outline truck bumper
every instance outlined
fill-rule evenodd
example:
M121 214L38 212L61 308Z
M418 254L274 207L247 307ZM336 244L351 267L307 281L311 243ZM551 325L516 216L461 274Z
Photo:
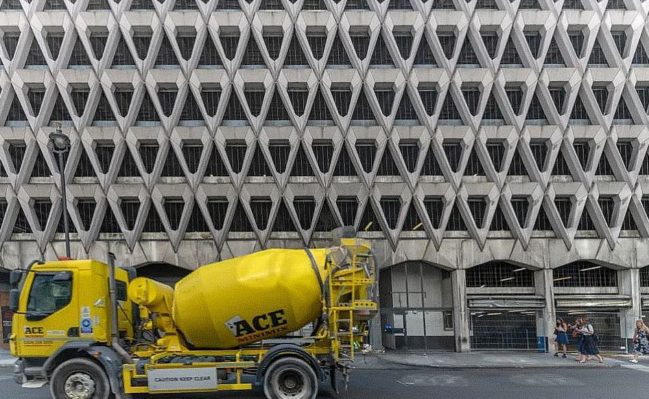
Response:
M15 363L13 367L13 375L14 381L18 384L22 385L26 380L26 377L24 373L24 363L22 359L18 359Z

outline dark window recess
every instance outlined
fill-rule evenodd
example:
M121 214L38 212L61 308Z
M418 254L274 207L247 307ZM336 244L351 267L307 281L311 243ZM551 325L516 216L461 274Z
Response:
M126 43L123 38L120 38L117 47L114 57L113 56L112 66L135 66L135 62L129 49Z
M85 49L80 39L76 39L69 61L69 66L90 66L91 63L88 57ZM96 58L101 59L101 54ZM92 36L91 38L91 45L92 43Z
M137 121L159 122L158 115L153 103L149 96L148 92L145 92L143 100L140 107L139 112L137 116Z
M358 209L358 202L357 197L353 196L349 197L345 196L337 197L336 204L339 212L343 222L343 226L354 226L354 224Z
M81 151L81 155L76 167L74 174L75 177L95 177L96 175L93 167L85 151Z
M573 141L573 147L582 168L585 169L587 167L590 154L590 146L588 142L583 140Z
M193 95L192 91L189 91L185 100L182 112L180 116L180 121L199 121L204 122L202 114L200 109Z
M422 37L416 54L414 60L414 65L437 66L436 61L433 54L430 46L426 38L427 37Z
M4 0L0 6L0 10L22 10L22 6L20 2L20 0Z
M623 55L624 57L624 51L626 43L626 38L627 40L626 33L623 31L611 31L611 35L615 44L617 49L622 57Z
M404 222L402 227L403 231L419 231L423 230L423 224L419 215L416 209L414 202L411 203L405 217Z
M292 88L289 86L287 93L290 100L291 106L296 116L300 117L304 114L309 93L306 89L298 88Z
M301 229L306 230L310 229L313 223L316 205L316 203L313 197L297 197L293 199L293 204Z
M593 87L592 90L594 96L600 109L603 113L605 112L608 96L608 91L606 87Z
M421 123L415 110L410 97L410 93L407 89L403 94L401 101L397 109L395 116L395 120L413 120Z
M100 168L102 173L107 173L110 167L115 149L115 145L111 142L112 143L97 143L94 149ZM128 152L128 148L126 151Z
M590 66L607 67L608 63L606 58L598 39L596 41L591 52L588 64Z
M637 223L636 225L635 220L632 214L631 209L628 209L622 223L621 230L629 231L630 230L638 230Z
M466 176L485 176L485 172L481 162L478 156L475 149L473 149L469 157L466 168L464 174Z
M332 117L327 104L324 98L319 88L316 94L309 116L309 120L327 121L331 121Z
M52 205L51 199L35 199L33 203L33 207L38 225L39 230L43 231L46 228L49 216L50 216Z
M243 57L241 64L243 66L264 66L266 65L263 59L263 57L255 40L254 35L250 35Z
M397 9L408 10L412 10L412 5L409 0L390 0L390 2L388 6L388 9Z
M610 0L607 4L607 9L627 9L625 4L624 0Z
M392 108L394 102L395 94L394 90L390 89L384 90L374 89L374 93L379 103L379 106L383 115L387 116L391 114Z
M135 46L138 57L142 60L146 58L148 53L151 41L151 33L143 33L145 32L139 33L137 31L133 37L133 42Z
M500 64L503 66L512 65L524 65L518 53L518 51L511 37L510 37L505 47L501 60Z
M565 66L566 64L563 56L560 50L560 48L557 44L556 39L553 37L545 59L544 65Z
M467 228L463 218L459 210L457 202L453 207L446 226L446 231L467 231Z
M307 59L296 35L294 34L290 44L288 50L284 63L284 65L295 66L308 66L309 64Z
M223 65L223 64L217 50L211 37L209 35L205 41L198 64L198 67L212 66Z
M598 199L598 203L599 207L608 226L610 226L614 211L614 198L606 196L600 196Z
M540 47L542 36L538 30L533 32L525 32L524 35L530 50L534 58L538 58L540 55Z
M244 95L249 109L251 114L256 117L260 115L261 109L265 96L266 92L265 90L249 89L248 90L244 89Z
M240 37L237 33L236 35L230 34L224 34L219 36L225 55L228 60L232 60L235 56L237 51L238 46ZM250 40L255 40L251 38Z
M226 141L226 145L225 149L227 157L231 168L234 173L240 173L242 170L244 162L248 147L247 143L238 141L234 142ZM216 151L216 149L213 150Z
M216 9L219 10L239 10L240 6L237 0L218 0Z
M508 173L509 176L529 176L526 166L522 159L520 155L520 151L518 149L514 154Z
M324 0L305 0L303 4L303 5L302 9L307 10L327 10L327 8L326 4Z
M399 141L399 150L406 166L407 171L411 173L415 171L419 157L419 146L418 142L412 141Z
M418 90L420 98L428 115L431 116L434 114L437 102L438 94L437 90L430 88L422 88ZM448 93L447 98L451 95ZM455 114L457 111L455 108ZM454 107L454 104L451 105Z
M477 0L476 4L476 8L479 9L498 9L498 6L495 0Z
M635 65L649 65L649 57L645 49L645 47L642 41L642 39L638 44L632 60L632 64Z
M25 65L27 66L36 65L48 65L35 38L32 38L32 42Z
M268 121L289 121L290 118L285 108L284 104L277 89L273 95L265 120Z
M403 59L408 59L410 55L411 50L413 41L413 36L408 32L394 32L393 36L400 54ZM391 4L394 0L391 0Z
M50 170L41 152L39 150L37 156L36 161L32 169L31 177L49 177L52 175Z
M332 46L327 63L327 66L333 65L338 66L352 66L346 50L342 42L338 36L336 36L333 42ZM315 43L314 41L310 41L311 47L314 52L314 57L316 57L315 53L314 46L318 45L322 45L322 49L325 46L320 43ZM324 35L321 40L323 41L325 40ZM319 40L322 36L317 36Z
M609 175L613 177L614 173L609 162L607 157L606 152L603 152L600 158L596 171L596 175Z
M133 96L134 92L132 88L126 89L121 89L118 87L114 92L114 96L120 113L122 117L126 117L129 111L130 106Z
M636 90L645 111L646 113L649 107L649 86L636 86Z
M157 210L153 203L150 206L147 218L145 219L143 231L145 233L158 233L165 232L164 226L160 218Z
M380 200L380 205L388 226L391 229L396 229L397 225L401 208L401 201L399 197L382 197Z
M154 4L154 2L150 0L133 0L132 4L131 5L131 10L142 9L155 9Z
M481 92L478 88L468 87L470 88L464 88L461 90L466 103L469 110L472 115L476 115L478 106L479 105Z
M290 145L287 140L286 142L270 142L268 146L272 161L276 171L281 174L285 172L288 163L288 159L291 151Z
M291 172L290 176L314 176L312 168L304 150L301 145L299 145L294 163Z
M56 101L50 116L50 121L71 121L71 117L68 111L67 107L60 94L59 94Z
M549 150L547 142L544 140L532 140L529 144L530 150L537 165L540 171L544 170L545 161Z
M321 173L325 173L329 172L334 151L334 147L332 141L317 141L313 142L311 148L315 156L318 167Z
M492 120L503 120L504 118L499 105L494 96L492 92L486 104L485 109L483 115L483 119Z
M20 32L5 32L3 36L4 46L5 44L6 53L9 59L13 59L15 54L16 49L20 38Z
M270 198L263 198L253 197L250 201L250 208L252 212L254 220L256 225L259 230L265 230L267 227L273 203Z
M457 38L453 32L445 32L447 31L441 32L437 32L437 37L441 45L444 54L447 59L452 58L454 51Z
M108 101L103 92L102 92L101 96L94 114L93 121L100 121L105 122L110 121L114 121L116 120L110 105Z
M358 10L363 9L368 10L370 9L367 0L348 0L345 7L345 10Z
M426 196L423 201L424 207L432 225L433 229L439 229L441 225L441 222L444 209L444 201L443 197L437 196Z
M331 90L331 95L333 99L339 114L342 116L344 116L348 114L351 101L352 93L350 89L335 89L335 88Z
M12 234L18 234L25 233L30 234L32 233L32 229L21 207L13 227Z
M539 212L533 229L537 231L553 231L553 228L551 223L547 215L543 206L539 207Z
M524 94L521 86L517 87L505 87L506 94L512 108L512 109L516 115L520 115L521 111L522 99Z
M89 95L89 90L88 86L81 88L77 88L73 87L70 95L75 108L75 114L80 117L85 111L85 109Z
M569 39L578 58L580 59L583 46L585 39L584 33L581 31L568 31L568 33Z
M31 107L33 112L33 116L38 116L42 104L44 99L45 93L45 88L33 88L29 90L27 96Z
M182 59L188 60L191 58L196 39L196 32L191 33L182 33L177 35L176 40L181 53ZM206 38L211 41L210 37Z
M619 121L628 120L633 122L633 117L626 103L625 95L622 95L618 103L614 116L614 120Z
M361 219L359 227L359 231L382 231L382 229L379 222L371 203L369 202L365 205L365 209Z
M511 205L513 209L518 222L521 227L525 227L526 221L527 216L530 204L529 198L525 197L512 197L510 201Z
M343 145L336 164L334 172L334 176L357 176L356 169L348 153L347 146Z
M486 204L487 206L486 198L482 197L468 197L467 204L473 218L478 229L484 227L485 220Z
M159 148L158 144L154 142L141 142L138 147L138 151L146 172L150 174L153 171L157 157Z
M440 0L435 2L434 2L432 6L433 9L440 9L455 10L456 8L454 3L453 0Z
M277 213L272 229L272 231L277 232L297 232L295 224L284 202L280 200Z
M123 177L139 177L140 175L139 170L135 162L129 149L127 148L124 154L118 175L118 176Z
M212 224L216 230L221 230L223 229L227 211L228 210L229 202L227 198L223 197L209 197L207 200L206 207L208 211ZM240 215L243 217L243 221L247 224L248 221L245 215ZM235 208L238 204L235 198ZM233 223L237 223L234 220Z
M221 90L214 88L202 88L200 93L202 101L206 111L209 116L214 117L218 109L221 94ZM231 94L235 96L237 94Z
M173 148L169 147L165 160L161 175L165 177L185 177L185 175L180 162L179 161L175 151Z
M307 31L306 34L307 41L312 52L313 56L316 60L320 60L324 55L325 45L327 41L327 37L326 34L319 32L311 32ZM334 45L335 45L337 40L340 46L340 42L337 36L335 36ZM306 9L306 0L303 9ZM344 57L347 57L346 53L344 53ZM324 9L326 10L326 6ZM344 52L344 48L342 51ZM303 50L306 51L306 49Z
M497 56L496 55L499 39L499 36L497 32L493 31L486 32L481 32L481 36L486 49L489 56L493 59ZM467 44L470 41L466 41Z
M564 105L566 96L566 92L565 88L561 87L550 87L549 92L555 106L559 114L564 114Z
M356 121L361 120L370 121L375 121L375 118L366 96L364 91L361 90L352 116L352 120Z
M529 106L526 118L528 120L547 121L547 116L540 102L536 93L535 93Z
M210 156L208 159L206 168L205 172L205 176L229 176L226 166L216 146L217 145L212 145ZM243 151L242 160L245 153L246 147L247 146L243 145ZM187 162L187 154L185 158ZM198 165L195 166L198 167ZM190 169L191 172L191 166Z
M86 231L90 228L92 222L96 207L96 201L92 198L79 198L76 205L79 213L80 219L82 225L82 229Z
M180 222L185 205L183 198L166 198L163 202L164 207L165 211L171 230L178 230Z
M186 233L203 232L208 232L210 231L208 226L197 202L195 202L185 231Z
M391 55L382 35L379 35L374 49L372 55L370 62L370 66L374 66L378 65L383 66L390 66L394 67L395 65Z
M155 66L166 66L164 67L175 66L180 67L179 63L172 46L169 40L164 33L160 48L159 48L155 63Z
M196 0L176 0L175 4L174 5L174 10L193 9L198 9L197 5Z
M466 38L460 52L457 63L459 65L481 65L471 43L471 41L467 38Z
M552 175L571 175L571 172L569 167L563 155L563 150L560 150L558 154L552 171Z
M391 151L386 147L380 163L377 170L377 176L401 176L397 166L394 161Z
M367 33L363 34L359 33L351 33L350 35L351 41L357 56L361 60L366 58L369 46L370 41L370 37Z
M500 205L498 205L495 210L489 229L491 231L510 231L508 223L503 213Z
M283 10L284 8L282 4L281 0L262 0L261 2L260 9L263 10Z
M488 287L534 287L534 272L525 268L503 262L491 262L468 269L466 273L466 286L479 288Z
M377 150L376 143L372 141L373 142L361 142L356 142L355 147L356 151L360 160L361 165L365 173L370 173L372 170Z
M563 8L566 9L578 9L582 10L584 9L582 4L581 1L582 0L566 0L564 3Z
M458 172L463 152L462 144L458 141L449 141L451 140L444 142L442 146L450 166L452 172Z
M486 144L487 151L497 173L498 172L502 172L504 165L505 151L506 149L504 141L489 140Z
M177 88L166 88L158 91L157 96L161 106L163 112L166 117L170 116L173 110L178 92Z
M64 37L63 33L48 33L46 36L46 40L49 48L52 59L55 60L57 59L60 52L61 47Z
M432 149L429 148L427 151L426 157L420 173L420 175L425 176L443 176L442 171Z
M328 202L329 201L324 201L320 214L316 221L316 225L313 231L320 232L328 232L340 226L338 221Z
M557 268L553 270L553 279L555 287L617 287L617 273L615 270L589 262L579 261Z
M587 207L586 205L583 209L577 228L579 230L596 230L595 225L591 217Z
M621 157L625 167L628 169L630 164L633 153L633 145L631 141L625 140L619 140L616 144L617 149Z
M253 230L252 226L244 209L239 201L236 205L235 210L229 230L231 232L252 232Z
M272 176L272 173L262 152L258 145L254 153L249 170L248 171L248 176Z
M268 34L262 36L267 51L271 59L276 60L279 56L284 38L283 34Z

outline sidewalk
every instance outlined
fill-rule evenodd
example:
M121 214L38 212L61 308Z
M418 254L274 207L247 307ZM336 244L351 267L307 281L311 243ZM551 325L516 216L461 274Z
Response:
M563 368L567 367L574 368L604 368L619 367L623 364L628 363L628 360L621 356L605 356L604 363L600 364L595 359L583 364L575 362L575 355L570 355L565 359L555 357L551 354L528 352L479 352L463 353L435 352L426 353L420 352L387 352L370 354L363 356L358 354L355 367L361 369L380 369L418 367L445 368Z
M9 352L9 351L4 349L0 349L0 367L12 367L16 360L16 358L12 357Z

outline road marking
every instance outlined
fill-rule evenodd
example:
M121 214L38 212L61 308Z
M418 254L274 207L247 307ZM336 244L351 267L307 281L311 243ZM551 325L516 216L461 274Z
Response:
M622 364L621 367L638 371L642 372L649 373L649 366L642 365L638 364Z
M13 376L0 376L0 381L11 380L13 379Z
M584 386L585 384L577 379L555 374L540 374L534 375L518 374L510 377L510 381L516 384L526 386Z
M468 386L468 381L463 377L454 375L446 374L431 375L425 374L410 374L403 377L396 381L401 385L408 386Z

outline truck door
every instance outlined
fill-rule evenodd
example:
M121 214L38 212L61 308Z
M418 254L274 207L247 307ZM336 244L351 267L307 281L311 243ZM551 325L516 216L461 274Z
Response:
M79 318L76 301L73 272L69 271L54 271L29 273L24 289L29 290L29 295L21 299L19 310L14 319L18 354L22 357L42 357L49 356L67 341L79 336Z

